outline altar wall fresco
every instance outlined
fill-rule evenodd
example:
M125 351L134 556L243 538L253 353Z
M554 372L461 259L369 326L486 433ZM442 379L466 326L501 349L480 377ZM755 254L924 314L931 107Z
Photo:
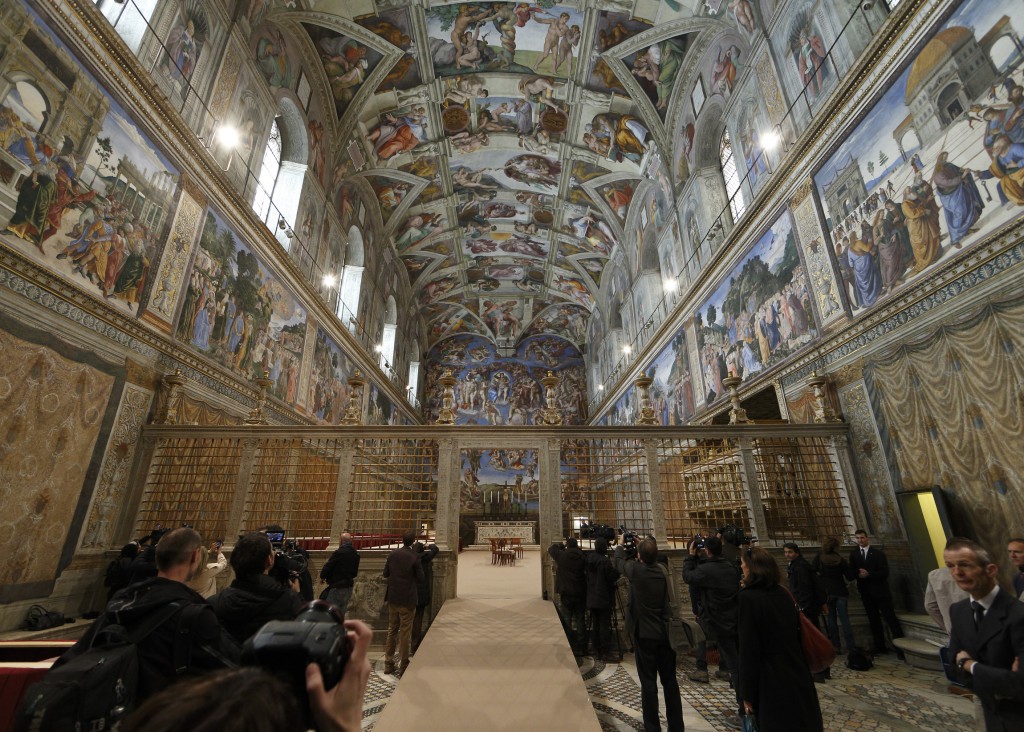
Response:
M539 380L550 370L562 379L556 390L556 400L566 424L581 424L586 422L586 393L583 360L577 348L568 341L552 336L538 336L525 339L518 345L514 358L499 356L493 344L481 337L460 335L445 340L431 349L426 358L426 408L431 422L436 420L441 406L442 390L437 381L448 368L459 381L455 387L456 424L524 425L538 423L538 414L544 403L544 389Z

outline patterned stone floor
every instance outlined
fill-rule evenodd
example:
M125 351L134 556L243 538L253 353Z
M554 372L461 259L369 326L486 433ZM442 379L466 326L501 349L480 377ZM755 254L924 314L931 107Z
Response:
M969 731L975 728L972 701L948 693L940 674L913 668L891 657L880 657L871 671L855 673L838 663L832 670L832 680L816 685L827 731L858 730L884 732L936 732ZM584 659L580 669L602 728L608 732L642 729L639 686L632 655L627 653L622 663L609 664L589 658ZM713 678L709 685L687 680L686 673L696 669L692 658L682 657L677 673L684 705L684 716L688 732L728 732L723 716L733 711L734 698L728 683ZM383 673L383 661L376 661L368 685L362 729L370 731L400 679Z

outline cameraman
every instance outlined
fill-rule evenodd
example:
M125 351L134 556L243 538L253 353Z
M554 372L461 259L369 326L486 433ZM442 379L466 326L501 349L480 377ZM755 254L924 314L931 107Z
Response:
M735 564L722 557L723 547L721 540L716 537L704 538L704 547L708 558L703 562L698 562L696 537L688 543L688 553L683 566L683 580L699 594L701 614L698 620L708 639L715 639L722 657L729 670L731 684L736 693L738 713L742 717L743 708L738 685L738 599L741 575ZM738 719L727 719L727 723L734 726Z
M587 589L585 569L586 560L574 537L568 537L564 543L558 542L552 544L548 551L557 568L556 577L556 590L559 595L562 621L575 657L586 656L587 647L586 626L586 611Z
M307 550L299 546L295 539L285 540L286 531L281 525L272 524L256 529L261 533L266 534L270 537L276 537L277 541L271 538L271 543L277 555L274 568L270 573L283 584L287 584L291 573L297 573L299 581L299 593L307 603L313 600L313 582L309 567L310 563L309 554Z
M305 603L298 591L299 581L297 576L291 577L287 587L268 575L275 562L275 552L268 537L264 533L254 532L241 536L231 554L230 563L236 577L229 587L214 596L209 600L223 626L239 643L243 643L267 622L273 620L292 620L299 612Z

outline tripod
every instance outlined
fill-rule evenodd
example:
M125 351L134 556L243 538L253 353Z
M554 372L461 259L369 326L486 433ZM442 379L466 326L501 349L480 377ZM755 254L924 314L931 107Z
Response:
M623 657L626 648L631 654L634 650L632 642L632 637L627 626L625 609L628 602L628 580L621 575L616 581L613 592L614 601L611 619L611 627L619 659Z

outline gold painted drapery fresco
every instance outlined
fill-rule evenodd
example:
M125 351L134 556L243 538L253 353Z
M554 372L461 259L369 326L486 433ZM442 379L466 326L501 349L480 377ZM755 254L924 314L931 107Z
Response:
M1024 532L1024 307L1024 299L987 305L967 318L949 322L873 362L868 369L885 418L905 491L940 485L952 499L960 529L1001 554L1007 538Z

